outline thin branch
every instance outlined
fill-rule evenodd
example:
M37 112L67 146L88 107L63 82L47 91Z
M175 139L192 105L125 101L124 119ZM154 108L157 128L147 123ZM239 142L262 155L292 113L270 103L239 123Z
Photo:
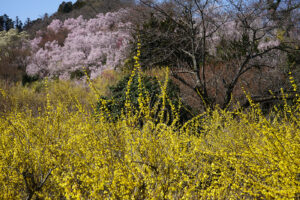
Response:
M51 174L52 172L56 167L54 167L54 168L49 170L46 176L42 182L41 181L39 188L38 186L37 191L41 190L41 189Z

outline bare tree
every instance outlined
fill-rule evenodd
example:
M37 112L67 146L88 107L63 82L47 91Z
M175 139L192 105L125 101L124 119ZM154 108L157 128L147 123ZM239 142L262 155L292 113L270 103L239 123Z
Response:
M300 6L290 0L289 2L291 6L287 6L287 2L277 1L248 1L240 0L236 1L232 0L225 1L211 0L175 0L159 3L153 1L141 0L142 4L148 6L151 10L149 18L139 30L139 36L142 42L142 55L141 60L145 66L169 66L173 76L186 86L192 89L207 106L212 107L216 106L216 93L219 92L223 100L218 102L224 108L229 104L234 91L240 80L245 74L253 69L261 69L265 67L274 68L282 61L280 52L291 47L292 40L284 40L286 37L286 31L282 28L285 20L289 17L291 19L291 13ZM222 65L225 70L225 74L216 73L214 78L211 73L215 65ZM215 85L222 85L222 90L214 90L214 95L211 88L213 81ZM189 79L183 78L182 74L188 75ZM270 10L271 4L274 8Z
M231 10L233 10L232 21L228 23L235 26L230 29L234 31L230 34L224 32L230 30L225 28L222 38L223 40L221 49L223 50L218 56L225 58L226 65L234 69L233 76L224 80L226 91L223 107L229 103L234 89L242 75L254 68L260 69L268 67L273 69L284 63L284 52L296 49L290 48L293 46L294 40L287 40L292 25L284 22L291 20L291 14L294 9L299 8L299 4L293 3L291 0L287 2L279 1L247 1L237 0L239 1L229 0L228 2ZM292 4L294 8L290 8Z

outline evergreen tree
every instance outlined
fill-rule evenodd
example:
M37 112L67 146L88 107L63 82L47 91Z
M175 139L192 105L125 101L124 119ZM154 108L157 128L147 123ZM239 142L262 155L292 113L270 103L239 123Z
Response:
M27 18L24 24L23 28L27 29L25 28L29 26L30 26L32 22L31 22L30 18Z
M64 13L68 13L72 11L73 9L73 5L71 1L69 2L65 2L63 1L60 5L58 9L58 12Z
M18 16L17 15L15 22L15 27L20 33L23 29L23 24L21 20L20 20Z
M5 14L3 15L4 21L4 30L8 31L9 30L13 28L14 28L14 24L13 20L8 17L9 16Z
M2 16L0 16L0 31L3 31L4 29L4 17Z

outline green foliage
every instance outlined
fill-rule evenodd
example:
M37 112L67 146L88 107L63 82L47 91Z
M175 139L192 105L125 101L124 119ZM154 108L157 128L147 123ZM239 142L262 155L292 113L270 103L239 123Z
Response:
M86 2L81 0L77 0L73 5L74 10L75 9L79 9L86 5Z
M27 74L24 74L22 77L22 85L24 86L28 84L30 84L34 82L39 80L39 77L36 75L32 76Z
M101 98L109 101L106 105L111 115L114 119L118 119L121 115L124 110L125 105L126 101L126 94L129 78L130 80L130 75L127 75L114 86L109 87L109 91L111 95L107 96ZM155 105L160 101L159 96L161 92L161 87L157 78L146 75L142 76L143 92L142 90L143 95L149 94L150 98L150 102L149 109L153 109L156 106L161 107L161 102L159 105ZM130 87L130 101L137 112L139 111L139 104L138 100L139 96L139 88L138 75L134 75L132 83ZM177 85L175 85L170 79L167 84L167 89L166 93L172 104L178 108L179 104L179 100L178 98L180 91ZM186 110L187 105L185 108L181 108L180 113L181 114L180 118L181 122L187 121L191 118L191 114ZM172 114L171 108L169 103L167 103L166 108L169 116L173 115ZM101 100L98 103L98 111L102 105ZM155 116L157 117L158 112Z
M79 79L83 77L84 75L85 77L85 72L84 74L83 70L78 69L76 70L70 73L72 74L70 76L71 80L74 79Z
M62 2L59 7L58 10L58 12L64 13L68 13L72 11L73 10L73 6L71 1L67 2Z
M14 22L13 20L9 18L5 13L4 15L0 16L0 31L7 31L14 28L14 23L16 23L16 27L20 26L19 21ZM18 18L17 19L18 21Z
M186 55L181 51L179 47L181 47L188 50L192 49L189 39L186 39L186 32L179 28L177 24L170 18L161 18L157 16L152 13L149 18L143 23L139 33L138 37L141 41L141 52L140 61L143 68L161 67L165 67L167 66L171 67L176 66L173 62L178 60L191 64L190 57ZM135 45L133 46L132 52L136 52ZM200 51L195 54L200 55ZM183 23L182 26L186 26ZM181 45L184 44L184 47Z
M258 48L258 44L256 41L256 43L250 40L249 36L245 34L243 34L241 38L239 40L235 40L229 41L223 38L221 40L217 46L216 47L216 58L218 58L224 62L225 61L231 61L236 59L240 59L245 56L246 56L249 51L253 53L257 53L259 52Z
M16 29L11 29L8 31L1 31L0 34L0 55L8 55L9 52L5 52L9 49L11 50L19 47L21 43L29 37L27 33L25 32L20 32Z

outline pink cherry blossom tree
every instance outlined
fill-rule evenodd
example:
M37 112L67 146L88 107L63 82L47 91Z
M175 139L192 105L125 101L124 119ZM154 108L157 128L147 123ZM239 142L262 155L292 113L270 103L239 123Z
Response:
M74 73L80 72L82 73L85 68L90 74L91 78L97 77L105 69L115 68L122 65L127 56L128 49L131 36L129 29L131 25L130 23L125 21L128 12L126 9L122 9L117 12L104 14L100 14L95 18L88 20L83 19L83 17L79 17L76 19L71 18L66 20L63 22L59 20L53 20L51 24L46 28L48 32L58 33L63 30L67 30L68 33L63 43L59 44L57 40L51 40L42 45L41 42L43 39L41 33L31 41L31 46L34 53L29 59L31 61L27 67L27 73L31 75L38 75L41 77L57 77L61 79L70 79Z

